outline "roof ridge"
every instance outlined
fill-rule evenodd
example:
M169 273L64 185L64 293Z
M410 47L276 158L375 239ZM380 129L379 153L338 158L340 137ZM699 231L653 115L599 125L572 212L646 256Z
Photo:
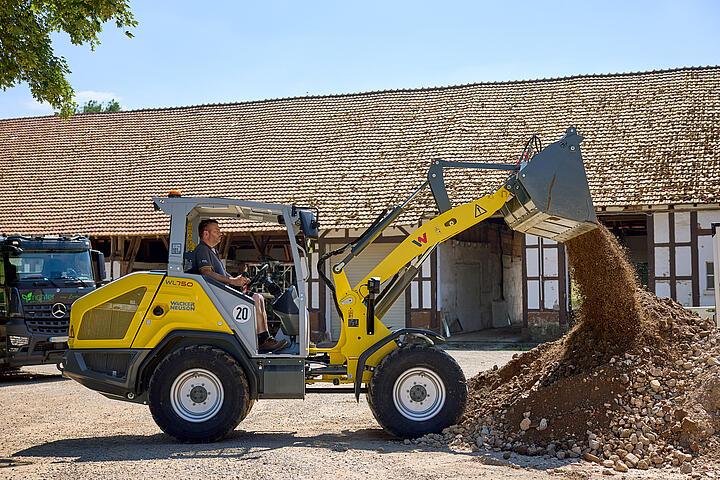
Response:
M638 76L683 72L711 70L716 69L720 70L720 65L708 65L704 66L690 66L626 72L577 74L573 75L530 79L490 81L425 87L385 89L357 92L278 97L244 101L210 103L163 107L150 107L112 112L99 112L77 113L72 117L80 117L90 115L116 115L120 114L189 109L208 107L216 107L258 104L294 100L355 97L391 93L408 93L428 91L439 91L489 85L502 85L527 84L553 82L581 79ZM55 118L56 115L1 118L0 122L5 122L29 119L48 118Z

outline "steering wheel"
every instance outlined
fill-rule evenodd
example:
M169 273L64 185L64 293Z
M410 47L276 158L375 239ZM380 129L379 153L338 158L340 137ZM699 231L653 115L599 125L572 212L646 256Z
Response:
M255 275L251 278L249 283L247 284L247 288L250 288L256 284L259 284L263 280L267 273L270 267L270 263L264 263L257 271Z

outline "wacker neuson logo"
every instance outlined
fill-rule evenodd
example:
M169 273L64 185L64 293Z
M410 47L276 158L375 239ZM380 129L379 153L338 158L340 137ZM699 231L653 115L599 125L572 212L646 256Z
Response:
M196 303L192 302L171 301L170 304L170 310L193 311L195 310L195 304Z

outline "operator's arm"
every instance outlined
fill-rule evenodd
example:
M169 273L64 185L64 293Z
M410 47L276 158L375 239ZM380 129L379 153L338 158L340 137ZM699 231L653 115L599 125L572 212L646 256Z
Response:
M196 267L201 274L225 284L241 287L245 286L249 281L241 277L230 277L222 273L216 272L213 267L213 255L209 247L204 244L200 244L194 251L194 260Z
M242 276L234 277L228 277L219 273L215 272L211 266L204 266L199 268L199 272L203 275L216 280L223 283L231 285L240 287L244 287L250 280Z

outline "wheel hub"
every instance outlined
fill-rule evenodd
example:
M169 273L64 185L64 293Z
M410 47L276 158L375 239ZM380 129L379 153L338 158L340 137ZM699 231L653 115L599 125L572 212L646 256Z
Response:
M439 375L430 369L418 367L409 369L399 376L395 383L393 390L393 400L397 409L404 417L414 421L426 421L433 417L441 410L445 403L446 397L445 385Z
M428 394L426 388L422 385L415 385L410 389L409 394L411 401L416 402L421 402L427 398Z
M200 403L205 402L208 396L207 390L202 386L196 386L191 389L190 394L191 401L195 403Z
M198 368L187 370L179 375L172 384L170 392L170 401L173 411L182 419L191 422L197 423L206 421L215 416L222 406L224 398L224 392L222 384L217 376L208 370Z

